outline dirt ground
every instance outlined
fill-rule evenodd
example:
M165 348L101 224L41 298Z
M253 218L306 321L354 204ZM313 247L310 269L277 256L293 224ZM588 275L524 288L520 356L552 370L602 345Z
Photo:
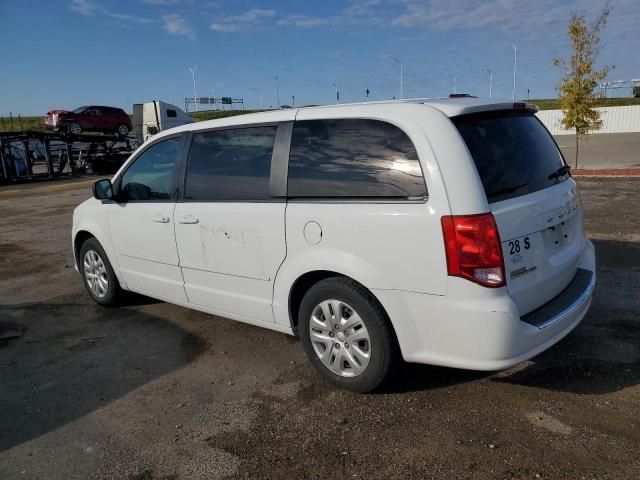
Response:
M70 247L71 209L89 195L88 181L56 182L0 189L0 339L0 356L0 479L263 479L412 478L419 479L640 479L640 210L640 179L584 179L579 180L587 215L587 232L597 247L599 279L592 308L582 324L571 335L545 353L510 370L491 374L406 364L387 393L355 395L324 384L307 363L296 338L136 296L117 310L93 305L73 267Z

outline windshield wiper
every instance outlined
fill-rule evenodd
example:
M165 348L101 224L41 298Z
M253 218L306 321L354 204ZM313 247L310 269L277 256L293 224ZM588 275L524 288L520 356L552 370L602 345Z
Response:
M560 177L565 175L569 173L571 168L569 165L563 165L548 176L549 179L552 180Z
M491 192L486 194L487 198L491 198L497 196L505 194L509 194L514 192L517 190L526 186L528 186L528 183L525 183L512 187L505 188L497 190Z

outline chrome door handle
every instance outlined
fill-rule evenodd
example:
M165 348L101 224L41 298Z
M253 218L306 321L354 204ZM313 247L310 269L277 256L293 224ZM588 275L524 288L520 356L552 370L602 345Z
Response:
M199 218L194 215L186 215L177 219L178 223L183 224L195 224L199 223Z
M169 217L158 214L156 214L152 217L152 221L159 223L168 223L170 222L170 218Z

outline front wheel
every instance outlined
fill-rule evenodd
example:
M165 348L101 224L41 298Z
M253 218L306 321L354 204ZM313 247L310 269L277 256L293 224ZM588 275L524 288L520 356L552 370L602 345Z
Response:
M298 325L303 346L310 361L323 377L339 387L362 393L371 391L382 386L388 381L399 362L399 350L393 330L385 312L373 295L358 283L348 278L336 277L323 280L315 285L305 294L300 308Z
M90 238L83 243L80 251L79 260L79 267L86 289L95 302L101 305L110 306L117 304L122 292L119 283L105 252L99 242L94 238Z
M82 133L82 128L80 124L76 122L72 122L68 127L68 132L74 135L78 135Z
M119 124L116 130L118 135L122 137L126 137L128 135L129 131L129 127L125 124Z

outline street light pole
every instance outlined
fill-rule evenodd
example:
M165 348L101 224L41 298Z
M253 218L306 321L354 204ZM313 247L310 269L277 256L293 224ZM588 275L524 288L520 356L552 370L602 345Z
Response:
M279 95L279 90L278 77L276 74L275 78L276 88L276 94L277 106L278 110L280 108Z
M193 83L194 101L195 107L195 111L198 112L198 106L196 90L196 73L198 66L198 65L193 66L195 67L188 67L188 69L192 74Z
M226 83L222 82L218 84L217 84L212 87L212 95L214 103L214 107L216 111L218 108L215 98L215 89L224 85Z
M516 79L517 63L517 59L518 47L514 45L512 45L512 46L514 53L514 57L513 78L513 99L515 102L516 98Z
M336 82L332 82L331 85L335 87L336 97L336 105L340 103L340 99L339 90L338 86Z
M404 99L403 92L403 67L404 61L394 56L390 56L394 61L400 65L400 99Z
M262 98L261 89L257 88L254 88L250 87L249 89L258 93L259 97L259 107L261 110L262 102Z
M487 73L489 73L489 97L491 100L492 96L492 70L485 66L484 69Z
M457 92L457 75L453 75L453 93L456 94Z

